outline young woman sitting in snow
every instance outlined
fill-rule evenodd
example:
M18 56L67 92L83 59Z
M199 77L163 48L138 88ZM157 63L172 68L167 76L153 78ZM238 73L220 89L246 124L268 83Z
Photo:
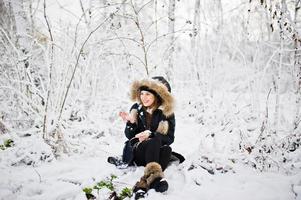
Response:
M151 79L146 79L134 82L131 87L131 99L137 102L130 108L130 113L122 112L119 113L120 117L126 122L125 134L128 139L124 148L122 158L123 162L131 165L135 164L139 166L145 166L144 174L134 187L135 199L138 199L144 196L147 191L152 188L159 192L165 192L168 188L168 183L163 178L163 172L168 165L171 159L172 153L179 157L179 161L183 162L184 158L179 154L174 153L169 145L173 143L174 139L175 123L175 117L173 111L174 103L174 99L171 93L171 89L169 83L162 77L154 77ZM116 164L116 160L112 157L107 160L111 163Z

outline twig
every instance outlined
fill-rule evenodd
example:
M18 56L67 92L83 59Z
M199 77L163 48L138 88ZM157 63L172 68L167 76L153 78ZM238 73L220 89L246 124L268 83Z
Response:
M140 7L140 9L136 12L138 13L142 10L149 4L153 2L153 0L151 0L149 1Z
M294 195L294 199L297 199L298 195L296 191L294 189L294 184L291 184L291 190Z
M18 50L16 46L15 46L6 32L1 26L0 29L3 33L5 37L9 43L12 47L14 51L15 51L19 58L20 56L19 51Z
M148 43L147 48L147 53L151 47L158 39L163 38L172 34L179 33L179 32L181 33L185 33L185 31L190 31L193 29L182 29L169 33L164 34L159 36L155 39ZM176 40L175 38L174 43ZM166 48L168 49L171 47Z
M267 96L266 103L266 109L265 118L262 123L261 129L259 130L261 130L260 134L257 139L255 143L255 145L258 143L261 138L263 133L266 128L267 123L268 119L268 102L269 98L272 88L270 88L270 89Z
M89 25L87 24L89 24L86 16L85 9L84 8L81 0L79 0L81 9L83 14L82 15L84 18L86 24L89 29Z
M82 183L78 181L63 179L59 178L58 180L64 182L76 185L80 186Z
M35 169L35 168L33 164L33 168L35 172L36 172L39 177L39 181L41 184L42 181L40 173Z

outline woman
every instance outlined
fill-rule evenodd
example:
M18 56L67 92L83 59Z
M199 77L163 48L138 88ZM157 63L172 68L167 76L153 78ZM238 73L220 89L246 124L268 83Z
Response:
M131 108L129 113L124 112L120 112L119 115L126 123L125 134L128 139L123 151L123 162L131 165L135 164L139 166L145 166L144 174L134 187L135 199L138 199L144 196L147 191L152 188L162 193L168 189L168 184L163 178L163 172L166 168L171 158L172 151L169 145L173 143L174 139L175 123L175 117L173 112L174 104L174 99L171 93L171 89L169 83L162 77L154 77L151 79L146 79L134 82L131 87L131 99L136 102ZM115 161L109 160L112 164Z

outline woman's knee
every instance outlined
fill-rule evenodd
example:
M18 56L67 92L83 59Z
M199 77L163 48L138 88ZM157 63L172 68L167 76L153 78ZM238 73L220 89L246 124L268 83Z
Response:
M153 138L152 138L148 140L147 141L149 146L152 146L153 148L156 147L160 148L161 146L161 140L159 138L155 137Z

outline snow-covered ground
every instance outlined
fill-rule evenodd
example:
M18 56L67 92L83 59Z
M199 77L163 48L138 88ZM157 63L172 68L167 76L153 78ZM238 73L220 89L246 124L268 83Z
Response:
M196 200L200 199L205 200L223 200L227 199L238 200L242 199L247 200L286 200L301 199L301 172L294 175L286 175L283 173L259 172L247 165L231 162L227 162L223 169L212 168L214 174L210 174L207 170L194 163L199 147L199 130L197 124L192 120L183 119L180 114L177 120L176 140L172 148L186 156L186 161L179 165L173 164L166 169L165 175L169 183L169 189L166 193L162 194L151 191L146 199L161 199L178 200L187 199ZM121 152L123 143L124 137L105 134L103 137L82 141L89 144L84 152L67 157L67 156L51 162L41 163L36 167L23 165L15 166L10 166L5 157L11 155L7 151L13 151L13 147L4 151L0 151L1 158L0 171L0 198L4 200L13 199L31 200L36 199L86 199L83 188L89 187L98 182L113 174L119 177L113 181L117 186L117 188L132 187L135 183L143 174L143 167L124 169L118 169L114 166L105 162L108 155L117 155ZM214 160L227 160L224 154L213 152L208 152L207 156ZM103 193L98 199L108 199L107 193ZM212 163L203 162L203 167L211 167Z
M207 0L202 3L202 15L199 54L199 59L193 58L190 48L190 34L180 34L177 38L172 91L177 100L175 141L172 145L173 150L184 155L187 161L179 165L173 164L166 169L165 175L169 184L169 190L163 194L150 191L146 199L183 200L301 200L301 159L300 126L295 129L293 123L296 116L296 101L294 81L295 66L287 63L294 61L284 57L282 66L278 60L278 40L264 41L254 41L258 34L267 34L256 29L252 32L253 24L265 24L266 20L257 19L252 15L243 16L249 9L248 1L224 1L224 23L222 32L211 35L211 31L216 29L216 18L212 12L216 10L211 1ZM53 76L53 85L47 86L48 72L50 57L42 43L29 53L30 67L34 80L43 83L37 83L21 79L17 64L24 59L8 53L2 62L7 65L1 72L0 121L11 128L11 132L4 134L0 133L0 145L7 139L12 139L16 145L0 151L0 200L48 200L86 199L83 188L90 187L113 174L118 177L114 182L118 190L127 187L132 187L143 174L143 167L133 167L126 169L118 169L106 161L108 156L120 155L126 138L123 133L124 124L117 116L118 111L129 109L130 103L126 97L131 80L142 76L144 67L132 60L127 55L141 56L141 48L134 43L127 43L128 47L123 51L124 41L119 42L119 36L133 37L134 41L140 41L140 36L135 35L138 30L132 28L134 24L122 24L123 30L115 30L114 23L118 24L124 20L114 17L93 36L82 53L78 69L75 74L74 85L68 97L62 119L64 127L62 131L68 146L69 155L63 154L55 160L50 148L41 137L45 103L40 97L46 98L48 88L52 92L50 96L53 106L47 111L49 135L54 126L65 90L75 63L74 52L78 51L91 29L104 20L103 11L93 5L91 24L81 20L82 13L79 1L67 0L63 2L55 0L48 0L47 5L47 14L55 37L55 52ZM167 37L155 44L154 53L148 53L152 75L161 75L167 66ZM193 19L193 1L178 1L177 22L180 22L176 30L186 29ZM42 32L41 39L47 40L48 31L45 24L42 1L36 1L34 7L38 7L36 24ZM29 95L20 89L18 83L25 88L27 82L31 83L32 91L38 91L31 100L23 98ZM101 200L108 199L108 190L95 195ZM148 43L154 39L151 31L145 34ZM106 13L115 12L116 6L108 6ZM87 12L89 2L95 3L100 1L83 1ZM163 28L160 34L166 34L166 24L162 21ZM118 36L118 42L104 42ZM161 12L166 17L166 7L162 6ZM36 48L45 51L44 59ZM144 28L153 25L146 20ZM126 55L126 57L113 57L117 54ZM70 119L73 114L78 118L72 121ZM274 115L276 108L280 109L278 115ZM249 29L247 37L244 29ZM148 11L150 16L156 15ZM279 73L281 77L275 77Z

